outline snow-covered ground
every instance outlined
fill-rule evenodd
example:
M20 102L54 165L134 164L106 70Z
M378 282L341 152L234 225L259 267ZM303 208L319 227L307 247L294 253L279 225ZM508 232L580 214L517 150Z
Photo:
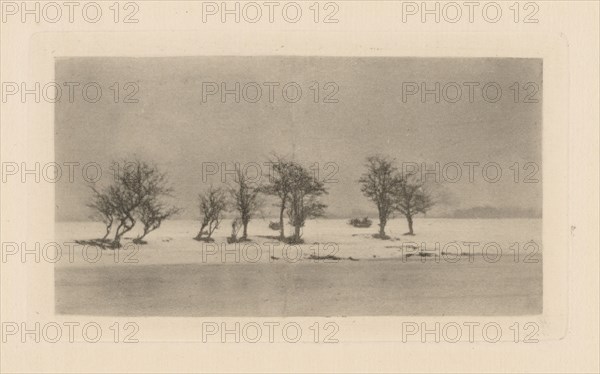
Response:
M390 221L387 231L392 240L377 240L370 235L377 232L376 224L368 228L354 228L342 220L321 220L309 222L304 230L305 244L298 247L285 246L267 237L278 234L268 228L268 221L254 220L249 227L250 243L227 246L226 238L230 232L230 222L226 221L215 235L215 243L209 245L193 240L198 228L198 221L167 221L162 228L147 237L148 244L137 247L126 244L120 251L87 249L87 257L82 257L83 246L76 247L72 256L63 255L55 270L56 312L64 314L155 316L323 316L372 315L530 315L542 312L543 271L541 257L541 220L518 219L487 220L420 219L415 222L415 237L402 236L407 224L402 220ZM97 238L103 231L102 225L95 223L57 223L57 237L62 243ZM433 257L419 257L410 242L423 243ZM314 260L310 255L335 256L339 260ZM456 256L458 250L467 253L473 248L473 256ZM532 241L538 244L537 254L532 245L524 246ZM436 262L436 242L440 247Z
M415 219L415 236L403 236L407 229L406 221L402 219L391 220L385 229L391 240L379 240L371 236L378 231L377 221L369 228L355 228L342 219L324 219L308 221L303 231L304 245L290 246L268 237L279 235L268 227L269 220L255 219L250 224L248 229L250 242L238 244L227 244L226 238L230 235L231 221L225 219L213 236L215 242L209 244L192 240L199 228L199 221L168 221L159 229L146 237L147 244L139 246L130 242L138 234L136 229L126 235L122 249L118 251L105 250L79 245L72 247L74 255L68 256L64 253L57 266L88 266L128 264L150 265L171 264L212 264L217 263L240 264L313 261L310 256L324 257L330 255L346 260L387 259L404 258L408 261L419 261L414 254L422 249L444 262L468 261L472 257L479 258L485 255L486 262L493 262L499 256L504 259L519 256L518 260L522 262L528 256L542 256L542 219ZM65 252L68 247L65 243L101 237L104 231L103 224L94 222L56 222L56 238ZM286 235L292 232L292 227L286 227Z

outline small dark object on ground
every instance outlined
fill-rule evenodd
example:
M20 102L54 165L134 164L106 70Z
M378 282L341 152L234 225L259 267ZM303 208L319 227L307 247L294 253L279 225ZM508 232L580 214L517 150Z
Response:
M444 256L455 256L459 255L457 253L449 252L441 252L441 255ZM469 256L469 253L467 252L462 252L461 251L460 256Z
M399 245L395 245L385 246L385 248L390 248L407 249L416 249L420 247L418 246L410 243L406 243L406 244Z
M281 228L281 226L279 222L276 222L270 221L269 226L269 228L275 231L279 231Z
M280 257L271 256L270 258L273 260L278 260L279 258Z
M143 245L143 244L147 244L147 240L146 242L145 240L136 238L136 239L133 240L133 243Z
M423 252L419 252L415 254L407 254L406 256L407 258L412 256L414 255L422 257L430 257L434 255L431 253Z
M359 218L354 218L349 221L349 224L355 227L362 228L367 228L371 226L372 224L372 220L371 220L367 217L365 217L361 219Z
M341 260L341 258L333 255L319 256L312 254L309 257L309 259L314 260Z
M358 259L354 259L354 258L350 256L351 257L348 257L349 260L354 261L360 261Z

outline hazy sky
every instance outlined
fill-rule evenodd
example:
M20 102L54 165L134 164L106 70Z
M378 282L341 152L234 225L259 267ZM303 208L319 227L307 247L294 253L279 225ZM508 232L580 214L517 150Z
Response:
M265 162L274 151L310 165L319 164L321 178L334 168L324 169L327 162L335 163L339 168L335 176L339 183L328 183L330 193L325 199L331 216L346 216L374 211L372 204L361 195L357 181L363 171L365 158L372 153L387 154L400 162L455 163L463 165L460 182L440 185L447 203L438 205L433 214L444 214L455 209L487 205L502 208L512 207L542 209L542 183L521 183L533 169L522 170L526 162L534 162L541 168L534 176L541 181L542 87L542 61L533 59L471 59L312 57L185 57L163 58L58 58L56 65L56 82L98 83L104 93L97 103L86 103L76 87L74 102L70 103L65 89L61 102L56 104L55 142L56 162L100 163L104 173L100 184L110 181L110 161L135 156L155 162L168 172L177 197L177 204L186 209L183 218L197 217L197 195L211 184L219 185L219 177L202 182L202 162L232 163ZM80 172L71 184L63 177L56 187L57 219L62 220L85 220L91 213L84 205L91 195ZM222 104L220 94L208 96L203 103L203 82L226 83L228 89L254 81L262 87L262 96L257 103L236 102L232 94ZM455 81L462 89L462 97L455 103L445 102L443 95L436 104L432 94L423 104L420 94L410 96L403 102L403 82L426 83L428 88ZM481 166L494 161L501 166L503 174L499 182L490 183L483 180ZM283 98L281 86L294 81L303 89L299 102L289 103ZM490 82L496 82L502 89L502 97L494 104L483 99L481 87ZM133 90L124 88L127 82L135 82L139 90L135 96L139 103L123 103L124 96ZM324 86L331 81L340 89L334 97L339 103L323 103L325 96L334 90ZM535 87L524 87L530 81L540 88L534 97L539 103L523 103L524 99ZM469 182L465 162L477 162L473 184ZM272 103L265 82L277 82ZM477 82L472 103L465 82ZM509 167L518 162L520 166L519 183L515 183L514 170ZM116 81L120 87L119 103L114 103L114 85ZM519 102L515 103L515 82L520 83ZM319 103L315 103L315 82L319 83ZM490 88L487 95L491 100L496 96L495 88ZM255 88L246 90L249 100L255 96ZM456 95L453 87L447 91L450 100ZM456 174L453 168L447 169L450 179ZM289 96L293 98L296 90L289 88Z

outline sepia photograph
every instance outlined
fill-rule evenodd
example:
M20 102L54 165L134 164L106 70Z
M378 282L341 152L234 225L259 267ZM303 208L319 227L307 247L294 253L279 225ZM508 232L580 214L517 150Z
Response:
M55 152L58 165L80 162L74 168L74 182L64 177L56 184L56 228L59 241L87 254L71 262L66 255L55 265L56 313L141 316L381 316L420 315L535 315L543 312L542 173L543 60L515 58L437 58L253 57L77 58L56 59L56 80L63 82L95 82L81 89L83 99L56 103Z

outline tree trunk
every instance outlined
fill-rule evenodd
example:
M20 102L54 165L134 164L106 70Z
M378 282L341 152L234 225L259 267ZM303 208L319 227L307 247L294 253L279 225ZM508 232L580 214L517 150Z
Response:
M213 222L210 222L208 227L208 231L207 240L211 239L212 232L214 231L213 226Z
M141 241L151 230L149 230L146 228L144 228L144 231L142 235L140 236L138 236L137 240Z
M379 220L380 220L379 227L380 225L379 234L381 238L385 237L385 227L387 222L385 218L380 217Z
M414 235L413 228L413 223L412 216L407 216L407 218L409 229L409 235Z
M120 240L120 234L119 236L115 236L114 240L113 240L111 248L119 248L121 247Z
M122 222L120 222L118 227L117 227L113 241L113 246L116 247L120 247L120 238L122 234L120 232L121 228L122 228L124 223Z
M194 238L196 239L200 239L202 237L202 233L206 227L206 224L203 223L201 226L201 227L196 237Z
M247 238L247 227L249 222L248 221L244 221L246 222L243 222L243 233L242 238L245 239Z
M300 225L296 225L295 227L294 234L294 242L297 243L300 241L300 232L301 228Z
M105 235L104 236L101 240L103 242L104 242L110 233L112 225L112 224L109 226L107 226Z
M280 222L279 220L280 226L280 238L283 239L285 238L284 229L284 218L285 202L283 199L282 202L280 210Z

